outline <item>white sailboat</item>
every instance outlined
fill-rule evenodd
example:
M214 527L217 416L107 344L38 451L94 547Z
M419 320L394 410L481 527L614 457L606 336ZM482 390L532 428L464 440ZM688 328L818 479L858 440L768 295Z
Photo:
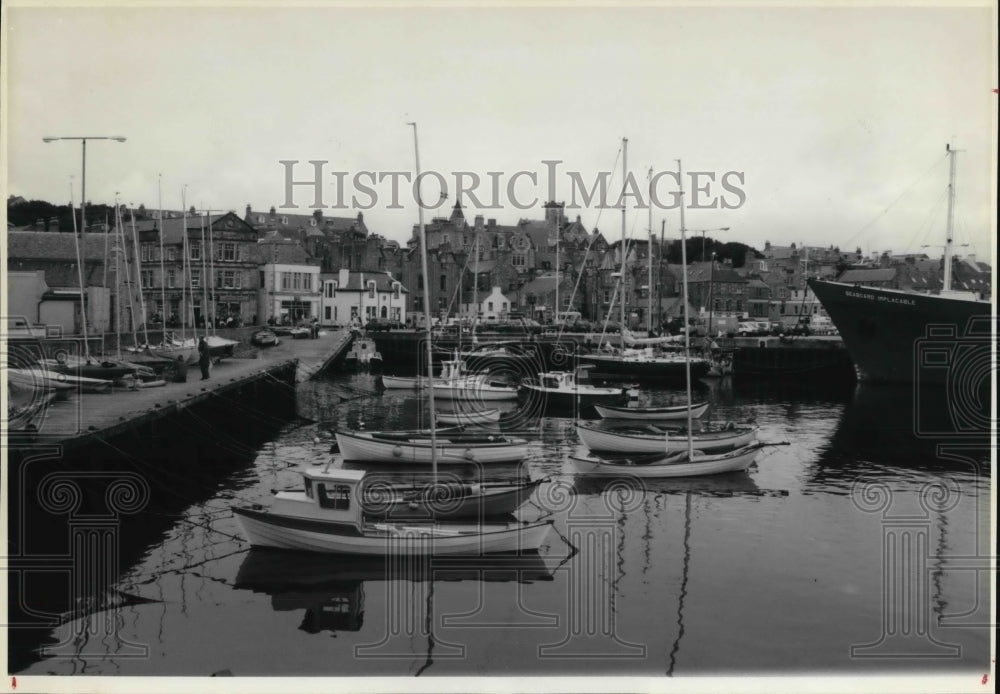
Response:
M624 460L608 461L597 458L571 456L571 463L577 471L586 474L642 477L649 478L691 476L725 473L747 469L754 461L759 450L764 445L756 442L757 427L695 435L692 429L692 409L687 408L686 450L671 453L669 435L627 435L580 426L576 429L587 447L620 452L664 452L663 457L651 461L644 459L640 462ZM688 293L683 192L682 186L680 203L682 251L685 325L688 324ZM687 403L693 402L691 387L691 369L689 361L686 366ZM725 452L709 454L695 448L708 449L728 448ZM689 346L689 338L685 330L685 352ZM683 181L678 160L678 180Z

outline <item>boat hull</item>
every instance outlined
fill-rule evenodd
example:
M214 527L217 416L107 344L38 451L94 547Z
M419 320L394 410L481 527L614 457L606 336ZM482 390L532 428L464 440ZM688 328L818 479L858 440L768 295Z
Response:
M476 424L490 424L498 422L500 418L500 410L495 408L480 411L458 412L436 412L436 421L441 424L457 425Z
M582 442L591 450L631 453L645 453L670 452L687 449L688 445L687 436L677 433L651 434L640 434L609 431L586 426L578 425L577 432ZM691 435L691 446L694 450L707 451L715 451L746 446L756 439L757 427L744 430L731 432L725 431Z
M746 470L754 461L760 449L756 446L748 446L723 454L706 455L700 460L688 461L686 455L678 462L635 464L604 461L592 458L570 457L571 462L578 473L599 476L654 478L685 477L721 474Z
M432 484L416 490L417 494L408 499L399 494L390 492L390 499L370 499L365 505L365 515L389 518L451 519L507 516L515 511L530 498L542 480L529 482L486 485L476 488L463 484L445 484L436 489Z
M626 397L622 389L592 389L582 388L577 391L558 390L547 388L531 383L521 385L522 399L530 403L535 402L541 403L546 407L566 409L573 408L577 405L581 407L620 403L624 402Z
M605 419L641 420L646 421L667 421L686 420L688 409L691 409L691 418L699 418L707 412L709 403L698 403L691 407L681 406L645 408L633 408L598 405L595 408L600 416Z
M340 452L345 460L402 463L432 463L432 450L429 437L410 442L401 440L377 439L368 434L337 432L336 436ZM477 441L453 441L445 436L440 436L437 441L438 463L507 463L521 461L527 456L529 448L527 441L487 443Z
M440 384L434 383L434 396L443 400L480 402L487 401L505 401L516 400L518 396L518 389L514 387L502 386L495 386L482 381L470 380L470 381Z
M593 365L597 373L604 377L635 379L644 383L685 383L687 370L683 361L677 360L663 360L623 359L617 355L579 355L580 363ZM707 361L699 359L690 359L690 372L692 380L702 377L708 373L709 365Z
M484 554L538 551L552 523L443 524L439 523L377 523L368 525L362 530L339 523L277 515L245 508L234 508L234 513L247 539L252 546L337 554L378 556L393 555L420 556L440 556L455 555L476 556Z
M991 328L991 303L814 280L808 283L839 332L860 380L876 382L928 383L946 383L955 366L975 360L980 364L990 364ZM925 354L936 362L924 361ZM936 354L942 355L943 362L937 360Z

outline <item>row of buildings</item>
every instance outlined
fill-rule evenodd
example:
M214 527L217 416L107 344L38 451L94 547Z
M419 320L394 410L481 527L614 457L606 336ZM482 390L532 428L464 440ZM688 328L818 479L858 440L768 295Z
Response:
M332 218L319 210L307 215L246 209L242 217L234 212L208 216L194 212L140 211L136 221L84 233L80 247L89 326L94 330L129 330L145 322L178 326L204 323L256 325L317 319L323 325L363 324L375 318L402 324L411 323L427 304L435 316L500 320L517 314L547 323L563 312L593 321L620 320L623 301L626 322L635 327L658 326L681 315L682 266L667 262L667 248L656 241L608 242L598 229L588 231L579 220L565 217L563 203L546 202L543 219L522 219L510 226L476 215L470 223L458 201L447 216L436 217L427 225L428 277L423 276L418 228L405 245L370 232L362 215ZM860 250L845 253L834 247L774 247L766 243L761 257L749 257L742 268L710 258L687 265L691 312L721 327L742 319L792 323L823 311L805 284L806 277L838 278L855 283L930 290L940 287L940 261L921 256L864 258ZM61 325L66 332L81 332L80 274L73 235L30 228L8 230L9 311L34 323ZM957 260L954 275L957 287L989 293L990 267L967 258Z

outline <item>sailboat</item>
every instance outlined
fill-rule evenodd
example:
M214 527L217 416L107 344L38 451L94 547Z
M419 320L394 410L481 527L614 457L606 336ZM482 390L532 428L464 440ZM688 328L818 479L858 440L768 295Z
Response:
M687 427L683 441L687 450L671 451L669 437L665 431L662 435L632 434L617 434L578 425L577 432L589 448L640 453L662 451L665 455L651 461L647 458L635 459L603 460L599 458L571 456L570 461L577 471L586 474L643 477L675 477L725 473L747 469L754 461L760 449L767 444L756 442L757 427L746 427L744 431L736 429L697 435L693 433L692 408L687 408ZM686 231L684 221L683 188L681 188L681 213L682 263L686 269ZM685 269L683 280L685 325L689 324L687 274ZM687 403L693 402L691 388L691 369L689 364L686 369ZM700 449L720 449L728 449L719 453L707 453ZM689 349L689 337L685 330L685 350ZM678 162L679 173L678 180L683 180Z
M948 145L946 150L949 162L948 208L943 271L943 288L939 294L922 293L812 279L807 282L840 334L854 364L859 380L875 382L956 383L967 389L970 381L954 377L956 367L973 378L978 365L983 365L983 373L989 373L993 340L992 303L971 292L955 292L952 287L952 270L956 151ZM989 378L984 379L988 399Z
M622 205L622 224L620 278L622 296L620 325L622 341L620 350L600 349L590 354L584 354L577 357L581 363L593 365L601 376L624 379L634 379L644 383L679 383L684 381L687 373L692 373L694 378L699 378L709 372L708 360L692 356L687 348L683 353L655 350L657 346L661 348L672 344L674 340L670 337L654 338L635 338L627 328L625 297L627 256L626 235L626 206ZM623 181L627 181L627 139L623 139ZM652 283L652 228L647 252L649 267L649 282ZM648 290L647 326L651 329L652 303L652 286Z
M553 522L488 521L388 520L365 512L362 484L367 471L333 468L328 462L325 467L310 468L302 473L305 486L303 491L278 492L270 509L247 507L234 508L235 515L252 545L342 554L383 555L390 553L409 555L477 555L501 552L538 551ZM425 445L412 449L428 456L432 466L432 479L436 480L440 453L436 418L430 307L427 300L424 305L427 338L428 397L431 418L429 435ZM453 491L452 502L484 514L492 496L489 490L477 485L463 485ZM466 439L461 456L468 462L474 462L505 446L482 440ZM418 190L422 267L427 278L427 251L422 202ZM358 434L337 433L340 450L347 456L345 445L357 444ZM401 434L390 446L402 457L412 435ZM419 153L416 124L413 123L417 176L420 181ZM369 433L366 443L384 441L390 434ZM523 499L514 491L514 501ZM447 440L443 447L450 451Z

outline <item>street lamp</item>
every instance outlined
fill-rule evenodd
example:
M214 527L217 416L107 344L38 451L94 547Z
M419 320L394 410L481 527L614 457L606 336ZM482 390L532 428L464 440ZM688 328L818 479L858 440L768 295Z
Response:
M85 233L86 226L85 219L85 215L86 197L85 193L86 177L86 145L88 140L111 140L122 143L126 141L126 138L121 136L61 136L59 137L43 137L43 142L48 143L63 140L79 140L82 144L82 170L81 193L81 221L80 234Z
M706 232L729 231L731 227L720 227L722 228L700 229L695 229L693 230L689 229L685 230L694 233L700 233L702 237L702 250L701 259L703 263L705 259L705 236Z

